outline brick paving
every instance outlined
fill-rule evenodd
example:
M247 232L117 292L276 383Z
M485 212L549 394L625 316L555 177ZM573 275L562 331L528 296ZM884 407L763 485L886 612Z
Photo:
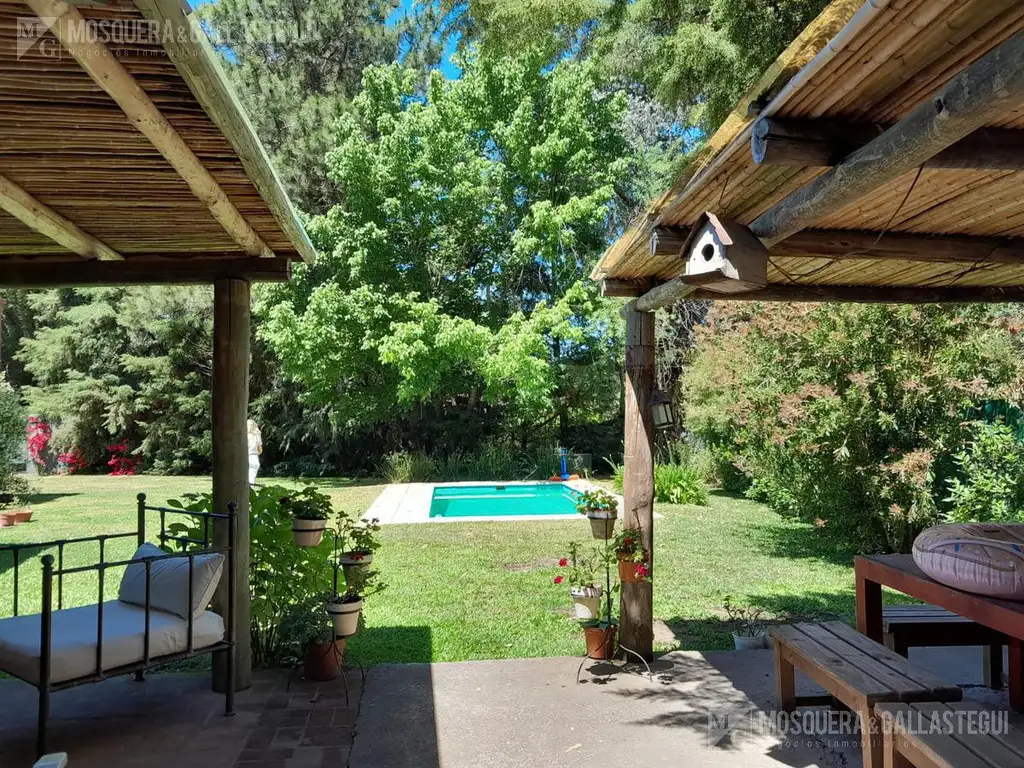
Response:
M327 683L306 683L296 671L290 683L288 671L256 672L252 688L236 696L236 716L228 718L223 715L223 696L211 692L209 673L151 675L142 685L129 678L118 678L53 694L49 751L70 753L70 768L319 768L344 768L348 763L362 691L360 673L348 671L349 697L347 705L343 680ZM0 768L30 768L34 761L36 690L18 681L0 679Z

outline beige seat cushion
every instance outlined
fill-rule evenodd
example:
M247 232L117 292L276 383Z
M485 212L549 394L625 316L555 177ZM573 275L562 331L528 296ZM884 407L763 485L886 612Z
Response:
M189 558L183 557L154 561L150 567L150 605L153 609L171 613L186 620L190 614L195 618L203 613L212 599L223 571L224 555L217 553L194 556L192 563L192 603L189 607ZM118 599L124 603L145 607L146 566L141 564L127 566L120 585ZM132 559L166 555L164 551L154 545L147 543L139 547Z

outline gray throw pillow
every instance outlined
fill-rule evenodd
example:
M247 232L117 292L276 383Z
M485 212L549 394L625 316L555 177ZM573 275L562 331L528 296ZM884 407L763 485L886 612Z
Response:
M219 553L195 555L193 562L193 601L189 607L189 558L179 557L151 562L150 568L150 605L152 609L172 613L186 620L190 614L197 619L206 609L212 599L222 574L225 557ZM144 607L146 594L146 566L140 563L127 566L120 585L118 599L123 602ZM145 542L135 553L132 560L168 554L156 546Z

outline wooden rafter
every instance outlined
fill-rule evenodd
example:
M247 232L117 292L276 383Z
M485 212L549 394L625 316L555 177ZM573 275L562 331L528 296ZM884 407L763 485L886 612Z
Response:
M85 231L51 208L35 198L20 186L5 176L0 175L0 208L16 218L32 229L86 259L98 259L104 261L118 261L123 259L122 255Z
M876 189L921 166L940 152L980 128L1003 117L1024 102L1024 32L1019 32L955 76L944 86L917 106L907 117L845 158L827 172L791 194L753 221L749 229L768 246L774 245Z
M903 286L771 284L762 289L745 293L723 294L697 289L689 293L689 298L728 301L760 301L882 303L916 304L933 303L996 303L1024 301L1024 286L966 286L950 285L931 288L922 286Z
M87 23L76 8L60 0L24 0L34 13L46 23L62 45L92 78L122 109L130 121L152 144L174 168L198 199L204 203L217 221L246 254L271 259L274 254L231 202L222 188L156 106L138 83L103 43L84 33Z
M966 236L923 235L894 232L885 233L819 230L804 230L775 245L770 252L772 256L821 258L826 257L838 260L893 260L930 263L1024 264L1024 240Z

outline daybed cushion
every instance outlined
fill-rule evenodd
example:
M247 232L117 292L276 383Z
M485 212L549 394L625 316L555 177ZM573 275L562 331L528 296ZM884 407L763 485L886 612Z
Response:
M936 525L924 530L916 539L913 546L913 558L923 572L935 580L952 587L977 594L1012 600L1024 600L1024 524L965 523Z
M174 614L184 619L189 616L189 559L184 557L152 561L150 568L150 604L152 608ZM197 618L209 606L220 579L223 568L224 556L219 553L194 556L193 562L193 597L190 614ZM127 566L120 585L118 600L145 608L146 568L144 564ZM132 560L169 554L152 544L144 543L135 553Z
M92 674L96 671L97 605L54 611L52 617L52 639L51 682L61 682ZM119 601L104 602L102 669L107 670L144 660L145 610ZM0 669L34 684L38 684L40 656L40 614L0 619ZM153 610L151 614L150 658L187 651L187 621L169 613ZM194 649L200 649L218 642L224 638L224 623L219 615L206 611L195 620L193 629Z

